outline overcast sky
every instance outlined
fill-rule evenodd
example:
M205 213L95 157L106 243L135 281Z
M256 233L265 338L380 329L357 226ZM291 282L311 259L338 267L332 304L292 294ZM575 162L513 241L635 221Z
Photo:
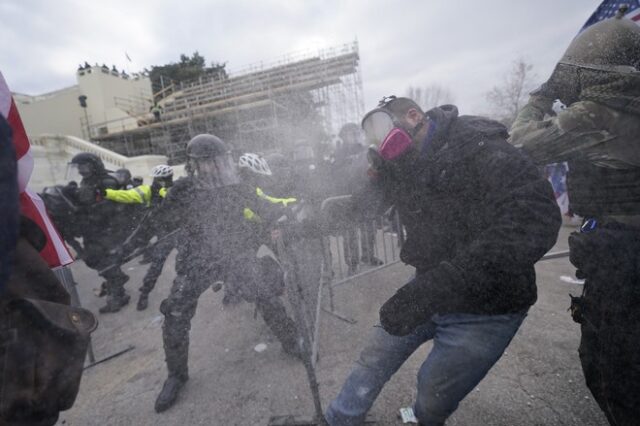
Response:
M414 0L368 0L348 1L326 0L177 0L104 0L0 0L0 59L0 68L12 91L30 94L39 94L75 84L75 71L79 63L105 63L132 71L177 60L180 54L198 51L209 61L227 62L229 71L239 70L254 62L271 62L290 52L338 45L358 39L367 110L372 107L385 94L404 94L408 86L444 85L451 90L462 113L480 113L486 110L484 94L501 81L515 59L522 57L533 65L540 81L546 79L571 40L601 0ZM133 61L125 61L125 51Z

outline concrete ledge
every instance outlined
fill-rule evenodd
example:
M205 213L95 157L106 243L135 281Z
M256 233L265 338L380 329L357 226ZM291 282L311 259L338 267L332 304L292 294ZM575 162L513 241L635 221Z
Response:
M150 180L149 175L151 168L159 164L166 164L168 160L165 155L148 155L133 157L127 157L85 140L73 136L49 134L44 134L30 140L35 161L34 171L30 183L30 187L37 191L46 186L67 183L66 166L73 156L81 152L89 152L98 156L104 163L106 168L112 170L123 168L129 169L134 176L138 175L144 177L146 182Z

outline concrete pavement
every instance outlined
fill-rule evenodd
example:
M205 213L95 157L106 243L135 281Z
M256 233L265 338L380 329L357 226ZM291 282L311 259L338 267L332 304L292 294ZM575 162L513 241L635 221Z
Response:
M102 358L131 344L136 345L134 350L85 371L79 396L73 408L61 414L59 425L266 425L270 416L285 414L311 415L313 408L304 370L301 364L283 354L277 342L260 318L254 319L253 306L246 303L222 310L221 294L208 291L201 297L191 333L190 362L190 379L175 406L163 414L153 412L153 403L166 376L161 337L161 317L158 307L174 276L172 254L156 289L151 295L149 308L141 313L135 310L136 292L146 268L133 261L124 267L131 279L127 287L133 301L122 312L99 316L100 325L93 338L97 358ZM505 354L478 387L462 403L446 425L607 425L584 383L578 357L579 327L570 319L568 293L579 294L582 286L561 281L561 275L573 276L574 269L566 258L538 263L538 301ZM352 325L324 314L321 323L318 377L325 406L337 393L377 316L380 305L412 275L412 268L396 265L335 289L337 309L358 321ZM415 395L415 379L417 370L431 347L429 343L415 353L387 385L371 411L371 415L382 425L402 424L397 418L398 408L410 405ZM104 301L95 297L91 291L99 285L98 276L78 261L73 269L83 304L95 312ZM566 249L566 240L571 228L563 228L555 250ZM259 353L253 349L260 343L266 343L267 349Z

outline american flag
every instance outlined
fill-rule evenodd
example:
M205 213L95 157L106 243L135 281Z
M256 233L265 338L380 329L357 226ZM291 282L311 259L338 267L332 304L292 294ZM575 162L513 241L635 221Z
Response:
M581 32L590 26L605 19L614 17L622 5L627 5L627 10L624 17L626 19L630 19L640 26L640 0L617 1L609 0L604 0L586 22L579 32ZM557 202L563 215L572 216L569 207L569 201L566 184L566 177L568 170L568 165L564 163L548 165L546 168L547 177L551 183L555 193Z
M572 215L569 209L569 201L566 182L568 167L567 163L556 163L545 166L547 178L550 182L554 191L557 203L559 206L562 214L571 217Z
M34 160L30 150L29 141L17 108L2 73L0 71L0 113L5 117L13 132L13 141L18 162L18 183L20 194L20 213L36 223L47 237L47 241L40 254L52 269L70 264L74 261L55 227L48 216L42 199L27 187L34 165Z
M581 30L582 31L592 25L605 19L613 17L622 6L626 5L628 8L624 17L632 20L640 25L640 0L615 1L609 0L604 0L589 18Z

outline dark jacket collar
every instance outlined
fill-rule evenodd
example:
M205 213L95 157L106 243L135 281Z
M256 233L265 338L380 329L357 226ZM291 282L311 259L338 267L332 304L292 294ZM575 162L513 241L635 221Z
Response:
M459 116L457 107L453 105L445 105L431 109L425 113L434 124L433 129L434 132L430 139L428 147L421 157L432 160L434 156L441 154L448 150L456 151L462 149L469 151L468 145L472 144L477 146L480 141L495 138L508 138L508 133L506 127L497 121L482 117L476 116Z

